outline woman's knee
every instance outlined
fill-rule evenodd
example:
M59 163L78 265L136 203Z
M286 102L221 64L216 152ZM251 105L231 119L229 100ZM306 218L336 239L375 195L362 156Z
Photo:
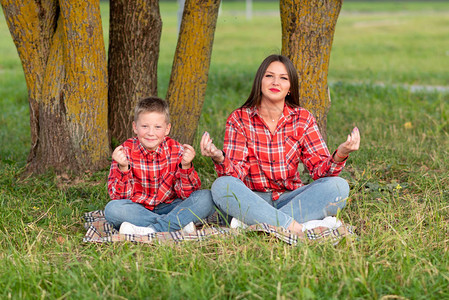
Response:
M242 205L242 199L247 200L252 196L253 192L249 190L246 186L240 179L230 176L224 176L218 178L212 185L211 191L214 204L220 209L225 212L229 212L230 207L238 208L240 209ZM247 195L249 191L251 195Z
M327 215L335 215L339 209L343 209L346 205L346 201L349 195L349 186L348 182L344 179L340 177L325 177L313 182L319 185L319 186L314 187L319 189L323 195L327 195L324 200L327 201L326 207Z
M237 178L230 176L223 176L218 178L214 181L212 185L211 190L213 197L215 197L215 195L223 195L232 194L231 190L231 186L232 187L240 183L244 184L242 182L242 181Z
M332 181L335 186L335 189L340 196L341 197L344 199L348 197L349 196L349 192L350 190L348 182L344 179L340 177L329 177L332 178Z
M330 215L336 215L338 209L343 209L346 205L346 201L349 195L350 188L348 182L344 179L340 177L329 177L329 180L332 184L333 189L336 195L333 203L329 203L333 205L328 205L328 213L330 213Z
M349 193L349 186L346 180L340 177L325 177L319 179L312 184L317 184L319 185L321 190L325 190L329 193L334 194L338 197L343 199L348 197Z

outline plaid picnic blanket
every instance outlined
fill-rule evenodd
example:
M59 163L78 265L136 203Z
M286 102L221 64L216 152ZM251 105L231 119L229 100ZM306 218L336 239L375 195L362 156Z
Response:
M185 241L200 241L213 236L222 236L239 234L243 230L239 229L233 229L223 226L206 225L196 231L196 233L188 234L181 231L171 232L159 232L146 235L136 235L120 234L111 224L106 221L103 210L88 212L84 214L85 221L84 226L87 231L83 239L84 242L90 242L101 243L129 241L139 243L177 243ZM336 229L325 228L321 227L306 231L304 237L300 237L281 227L277 227L263 223L250 226L243 231L262 232L271 235L291 245L297 245L302 242L311 241L315 242L330 241L335 245L344 237L354 235L354 228L344 224Z

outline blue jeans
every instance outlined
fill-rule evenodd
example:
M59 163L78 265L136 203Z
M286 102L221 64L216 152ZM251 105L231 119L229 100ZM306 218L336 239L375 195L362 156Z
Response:
M154 229L158 232L173 231L179 230L190 222L195 222L207 217L216 211L212 199L210 190L200 190L193 192L186 200L176 199L171 204L161 203L152 211L146 208L142 205L134 202L128 199L118 200L113 200L108 203L105 208L105 217L108 222L118 229L122 223L126 221L138 226L150 227Z
M287 228L294 220L300 223L315 219L322 219L327 216L335 216L339 209L344 208L349 192L349 186L345 179L338 177L327 177L321 178L309 184L292 191L288 191L283 193L278 200L272 201L272 192L255 192L251 190L240 180L234 177L226 176L218 178L212 185L211 190L214 202L220 210L238 219L246 224L251 225L259 223L265 223L276 226Z

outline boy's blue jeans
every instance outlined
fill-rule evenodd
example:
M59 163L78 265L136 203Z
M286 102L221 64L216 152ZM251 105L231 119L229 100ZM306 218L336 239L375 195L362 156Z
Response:
M161 203L152 211L146 208L142 204L135 203L128 199L118 200L113 200L108 203L105 208L105 217L108 222L118 229L122 223L126 221L138 226L150 227L154 228L157 232L175 231L179 230L190 222L194 222L207 217L216 211L212 199L210 190L199 190L194 192L186 200L176 199L171 204Z
M218 178L213 184L211 189L213 200L219 209L225 213L232 216L249 225L260 223L265 223L286 228L295 220L299 223L303 223L310 220L318 219L322 219L327 216L335 216L337 212L345 206L347 198L349 194L349 186L345 179L338 177L327 177L321 178L309 184L292 191L284 192L277 201L272 201L272 192L255 192L251 190L240 180L234 177L226 176Z

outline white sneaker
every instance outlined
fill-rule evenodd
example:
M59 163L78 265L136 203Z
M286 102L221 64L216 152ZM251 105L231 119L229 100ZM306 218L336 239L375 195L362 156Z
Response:
M186 234L192 234L196 232L196 227L194 223L195 222L191 222L189 223L181 229L182 232Z
M120 227L119 232L121 234L129 234L142 235L146 235L157 232L156 231L156 230L150 227L143 227L134 225L128 222L123 222Z
M313 229L317 227L325 227L333 229L335 229L341 226L342 222L334 217L330 216L326 217L322 220L311 220L306 222L302 224L303 226L302 230L304 233L304 231Z
M232 218L232 219L230 223L230 227L234 229L239 228L245 229L249 226L245 224L239 220L235 218Z
M335 229L341 226L342 224L342 222L341 221L336 219L336 217L329 216L323 219L323 220L327 226L328 227L334 229Z

